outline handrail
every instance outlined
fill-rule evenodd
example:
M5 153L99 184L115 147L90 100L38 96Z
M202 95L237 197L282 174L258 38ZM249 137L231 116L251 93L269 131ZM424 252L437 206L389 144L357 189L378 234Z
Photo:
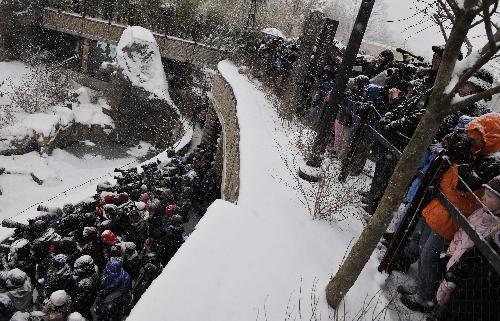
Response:
M472 240L474 244L488 260L498 273L500 273L500 255L493 249L489 243L479 236L474 228L470 224L463 214L456 208L441 190L437 187L437 197L453 218ZM352 158L357 151L357 145L361 143L362 134L369 130L374 134L374 138L383 145L399 160L402 154L396 147L387 140L384 136L368 123L368 110L363 111L361 117L346 109L347 113L361 122L358 130L361 134L355 135L356 142L353 142L348 155ZM395 249L388 250L388 256L384 256L378 270L391 270L391 263L405 241L400 238ZM339 179L345 179L347 172L346 166L351 162L348 158L343 167ZM418 206L414 207L412 212L418 213L421 209L423 198L418 200ZM469 192L475 195L472 190L460 176L458 177L467 188ZM414 224L414 215L411 214L412 218L409 222L410 225ZM428 181L428 185L424 188L429 188L434 179ZM404 236L410 232L407 227L404 231ZM479 203L486 208L477 196L475 196ZM437 172L443 167L443 162L438 167ZM434 182L438 186L439 182ZM491 210L487 209L489 212L491 215ZM422 173L418 172L417 176Z

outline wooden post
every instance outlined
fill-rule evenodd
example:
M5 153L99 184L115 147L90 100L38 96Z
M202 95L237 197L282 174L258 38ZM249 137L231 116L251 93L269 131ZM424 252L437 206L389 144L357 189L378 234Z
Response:
M316 43L316 50L314 53L314 57L311 63L311 72L315 75L321 75L324 67L328 59L329 55L335 54L338 55L343 55L335 46L335 36L340 22L325 17L323 24L321 32L318 37Z
M83 40L82 55L82 63L81 67L82 73L88 73L88 63L91 46L91 40L86 38Z
M293 67L292 73L289 82L290 86L287 91L286 98L288 102L288 105L291 110L298 110L302 103L302 94L304 82L311 63L311 57L314 51L314 47L319 34L320 34L324 24L325 17L323 13L318 11L313 11L309 16L304 24L303 35L301 41L301 45L297 56L298 58Z

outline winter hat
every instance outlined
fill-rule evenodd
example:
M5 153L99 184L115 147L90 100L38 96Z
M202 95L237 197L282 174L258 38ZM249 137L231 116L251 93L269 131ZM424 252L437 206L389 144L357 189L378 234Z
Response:
M471 77L466 81L470 83L471 83L481 90L484 91L491 89L492 86L494 81L492 74L488 71L484 69L480 69Z
M48 320L48 318L46 314L44 312L40 311L34 311L30 313L30 321L44 321Z
M182 223L183 220L182 216L175 214L177 215L172 215L171 220L171 222L175 224L179 224Z
M148 195L150 194L145 193L143 194L142 194L139 200L142 202L146 203L152 198Z
M118 195L118 201L121 203L126 203L129 199L129 197L127 193L122 193Z
M110 249L110 257L121 257L122 255L122 251L121 247L120 247L116 245L112 245Z
M28 312L24 312L18 311L14 313L10 319L10 321L29 321L30 317L30 313Z
M94 227L84 227L82 233L83 237L87 238L96 237L98 233L97 229Z
M482 155L490 155L500 150L500 113L488 113L474 120L467 125L466 129L468 137L472 139L480 139L484 143L483 146L478 146L475 151Z
M75 210L75 208L73 204L72 204L69 203L64 205L62 210L65 215L73 214Z
M488 184L484 184L483 187L484 187L493 193L498 197L500 198L500 175L497 176L488 182Z
M50 301L54 306L58 307L62 306L67 303L69 297L65 290L59 290L54 292L53 292L50 297Z
M118 239L114 233L110 230L105 230L101 235L101 239L103 243L109 246L111 246L115 245L118 241Z
M74 312L72 313L68 316L67 321L83 321L85 320L81 314L77 312Z
M136 208L140 211L144 211L146 209L146 205L145 203L141 201L142 202L135 202L135 204Z
M391 50L387 49L386 49L381 52L380 52L378 57L385 62L390 62L394 61L394 54Z
M58 254L52 258L52 265L57 268L62 268L67 262L67 256L63 254Z
M17 268L10 270L7 274L7 280L6 285L9 287L13 286L14 287L20 286L23 285L27 278L27 274L23 271Z
M74 266L75 272L80 273L90 272L94 270L94 262L91 256L87 255L84 255L80 257L75 261Z
M113 203L117 200L117 196L116 194L108 193L104 195L103 198L104 203L109 204Z
M166 207L166 215L169 217L171 217L176 209L178 207L174 204L171 204Z

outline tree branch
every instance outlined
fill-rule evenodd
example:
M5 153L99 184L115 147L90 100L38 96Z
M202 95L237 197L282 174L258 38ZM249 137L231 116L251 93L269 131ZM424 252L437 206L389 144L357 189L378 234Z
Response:
M448 37L446 33L446 31L444 27L443 22L437 15L434 16L436 24L440 27L441 32L446 43L448 41Z
M459 7L455 1L453 0L445 0L453 12L455 16L460 11L461 11Z
M459 111L481 100L489 98L496 94L500 93L500 85L497 86L492 88L475 95L473 95L456 103L450 105L450 109L453 111Z
M484 19L484 23L486 32L490 46L492 51L496 49L496 43L494 39L492 30L490 13L489 8L489 6L486 1L483 1L482 7Z
M442 1L444 0L438 0L438 5L441 6L441 7L448 17L452 23L454 22L455 18L453 14L449 9L447 5Z
M466 83L469 78L478 70L490 60L500 49L500 47L495 45L495 47L492 51L490 44L488 43L480 50L479 57L473 65L473 66L469 68L462 74L452 90L448 94L449 98L452 98L461 86ZM497 30L493 37L495 43L500 41L500 30Z
M468 52L467 50L467 55L465 56L467 56L471 55L473 50L473 46L468 37L465 38L465 42Z

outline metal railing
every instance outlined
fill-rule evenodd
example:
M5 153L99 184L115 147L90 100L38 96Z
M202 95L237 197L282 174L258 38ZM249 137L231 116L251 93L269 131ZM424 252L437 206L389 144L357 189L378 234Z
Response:
M474 244L499 274L500 272L500 256L485 239L481 237L467 219L451 201L446 196L443 191L438 187L444 173L450 168L451 164L448 158L442 152L432 163L426 173L418 172L417 177L421 178L421 183L400 224L379 266L379 271L385 271L390 272L394 269L396 261L402 254L403 248L408 238L412 233L421 215L421 211L433 197L437 197L441 203L447 210L452 217L471 239ZM357 153L360 144L364 144L363 139L365 133L370 132L376 141L383 145L395 158L399 160L402 154L397 148L369 123L371 112L369 108L364 108L359 115L353 113L347 110L348 114L359 122L360 126L354 134L347 156L342 163L342 168L339 176L339 180L345 180L348 174L348 168ZM475 196L477 202L486 209L486 207L461 177L459 177L463 185L467 188L468 192Z

